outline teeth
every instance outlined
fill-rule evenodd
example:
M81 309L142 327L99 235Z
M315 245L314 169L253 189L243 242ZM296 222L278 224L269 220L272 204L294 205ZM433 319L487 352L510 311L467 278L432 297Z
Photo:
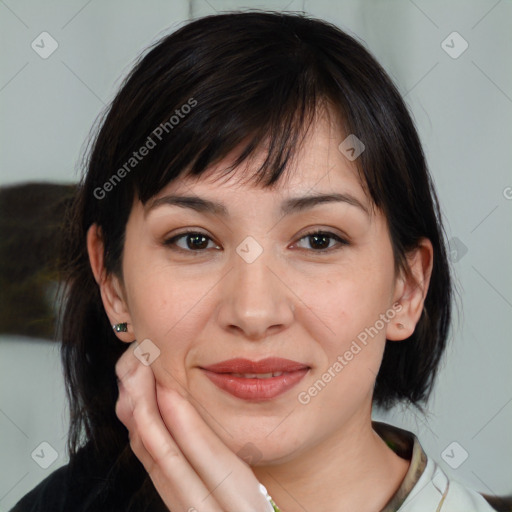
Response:
M264 379L268 378L281 376L281 375L286 372L272 372L268 373L257 374L253 373L232 373L232 375L237 377L244 378L253 378Z

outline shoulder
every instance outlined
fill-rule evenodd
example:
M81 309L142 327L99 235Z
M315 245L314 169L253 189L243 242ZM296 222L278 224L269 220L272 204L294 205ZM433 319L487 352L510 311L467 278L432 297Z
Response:
M89 445L81 448L71 462L57 469L19 500L10 512L67 512L71 510L78 512L86 511L91 503L102 491L107 479L107 474L104 464L99 463L98 459L93 456L93 451Z
M466 487L454 479L448 477L435 460L427 456L418 439L413 433L387 423L372 421L374 429L397 455L410 461L409 469L402 483L382 512L512 512L512 496L503 497L489 496Z
M67 501L66 496L68 487L70 471L69 464L56 470L47 477L34 488L19 500L10 512L40 512L53 511L57 512L65 510L67 505Z
M429 458L425 470L407 498L400 508L398 512L423 512L427 511L446 512L512 512L512 501L508 498L491 498L467 487L455 480L448 477L438 464Z
M446 505L442 510L448 512L458 510L463 506L463 510L487 511L506 512L512 512L512 498L508 497L492 497L475 491L464 486L457 481L451 480L450 485L451 488L447 494ZM465 508L467 507L474 507L472 508Z
M98 454L90 444L81 448L71 462L56 470L27 494L21 498L10 512L132 512L167 510L153 486L141 463L135 458L128 444L118 453L110 456Z

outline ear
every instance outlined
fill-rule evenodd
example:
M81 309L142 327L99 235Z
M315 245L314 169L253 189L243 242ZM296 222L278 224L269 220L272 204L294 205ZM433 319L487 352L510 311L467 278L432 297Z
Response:
M133 333L132 324L128 307L126 302L124 288L120 279L116 276L112 274L107 274L104 264L104 247L101 229L96 224L92 224L87 233L87 247L91 268L95 279L99 287L102 300L106 313L112 326L119 323L127 323L128 332L115 332L116 336L123 342L131 343L133 340Z
M417 247L406 255L409 272L402 271L397 277L395 285L394 302L397 306L392 307L396 312L395 317L387 324L386 337L389 340L396 341L403 340L412 335L423 311L424 303L427 293L431 277L433 262L433 249L431 241L426 238L422 238Z

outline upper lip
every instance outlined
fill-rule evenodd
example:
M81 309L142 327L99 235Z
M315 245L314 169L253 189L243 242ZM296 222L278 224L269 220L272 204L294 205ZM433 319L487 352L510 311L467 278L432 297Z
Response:
M309 368L308 365L295 361L287 359L274 357L270 357L257 361L253 361L242 358L236 358L224 361L208 366L201 366L202 369L218 373L252 373L256 374L261 373L286 372L296 371Z

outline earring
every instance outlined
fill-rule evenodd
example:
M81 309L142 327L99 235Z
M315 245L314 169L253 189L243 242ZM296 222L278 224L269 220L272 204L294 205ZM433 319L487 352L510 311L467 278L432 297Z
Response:
M113 328L115 332L127 332L127 322L122 323L115 324L111 327Z

